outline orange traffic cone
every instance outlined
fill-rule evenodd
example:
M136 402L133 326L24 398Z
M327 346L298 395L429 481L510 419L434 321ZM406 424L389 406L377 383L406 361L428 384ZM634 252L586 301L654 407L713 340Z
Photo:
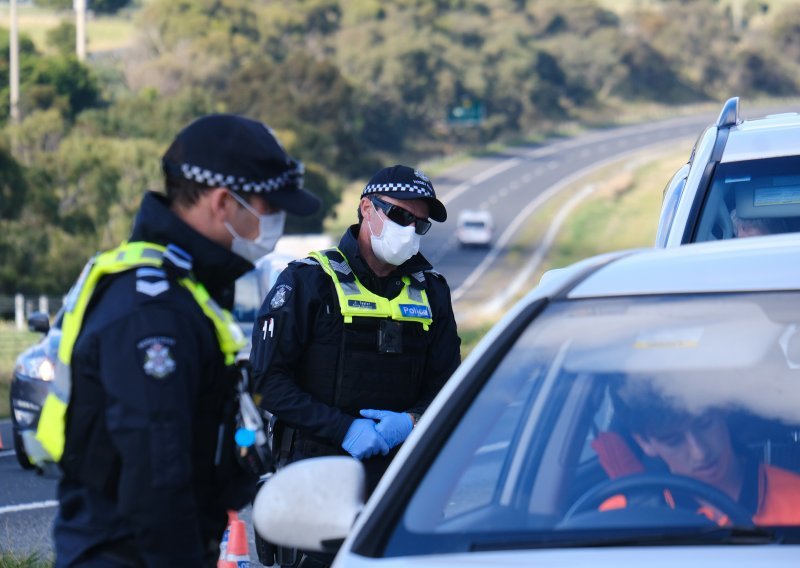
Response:
M220 556L218 561L217 568L250 568L250 560L247 537L247 531L245 522L239 519L236 512L229 512L229 523L222 540L220 547Z
M3 450L4 448L2 440L2 435L0 432L0 450Z

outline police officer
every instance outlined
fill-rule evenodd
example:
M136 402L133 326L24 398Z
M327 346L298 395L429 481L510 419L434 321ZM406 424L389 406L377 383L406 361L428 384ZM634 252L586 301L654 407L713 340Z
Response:
M285 269L266 298L253 331L252 367L258 391L263 395L262 406L278 419L274 444L280 464L320 455L350 455L364 461L370 491L435 395L460 363L460 345L447 282L418 251L421 237L431 228L431 220L442 222L447 218L444 205L437 199L430 179L418 170L402 165L381 169L363 189L358 210L359 223L347 229L337 248L315 252L308 258L293 262Z
M54 534L57 566L215 566L228 509L238 509L252 499L255 479L236 467L230 440L217 440L235 395L234 356L243 344L240 330L225 309L231 307L235 279L253 268L252 261L271 250L282 231L286 212L305 216L318 209L319 199L302 189L302 164L290 158L265 124L233 115L209 115L196 120L179 133L162 159L167 196L151 192L144 196L129 242L94 258L69 295L59 356L62 377L72 384L48 397L37 436L59 463L63 471ZM58 441L58 411L65 439Z

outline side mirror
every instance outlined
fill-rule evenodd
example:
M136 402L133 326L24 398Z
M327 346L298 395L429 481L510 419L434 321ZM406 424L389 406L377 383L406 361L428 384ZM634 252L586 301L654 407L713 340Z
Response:
M45 313L36 311L30 314L27 319L28 327L30 331L39 332L45 334L50 330L50 323L49 316Z
M288 465L269 478L258 492L253 505L253 522L256 530L260 536L271 543L281 546L311 551L330 552L339 547L346 537L365 502L365 473L362 464L354 458L334 456L308 459Z

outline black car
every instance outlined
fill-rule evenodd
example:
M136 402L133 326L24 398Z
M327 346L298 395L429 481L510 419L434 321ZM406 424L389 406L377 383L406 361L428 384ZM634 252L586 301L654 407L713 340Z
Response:
M41 408L48 391L48 383L53 380L55 373L55 365L61 333L62 311L59 311L51 327L48 315L40 312L35 312L28 317L29 330L45 334L41 340L21 353L16 360L10 390L10 403L14 446L17 459L23 469L33 469L33 465L28 458L22 437L34 435L37 426Z

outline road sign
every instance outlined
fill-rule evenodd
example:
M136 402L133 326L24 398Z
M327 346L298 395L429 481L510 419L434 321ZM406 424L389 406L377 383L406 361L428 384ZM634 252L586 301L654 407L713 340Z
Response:
M485 108L484 103L468 99L463 101L460 105L451 107L448 112L447 123L452 126L476 126L481 125L485 117Z

